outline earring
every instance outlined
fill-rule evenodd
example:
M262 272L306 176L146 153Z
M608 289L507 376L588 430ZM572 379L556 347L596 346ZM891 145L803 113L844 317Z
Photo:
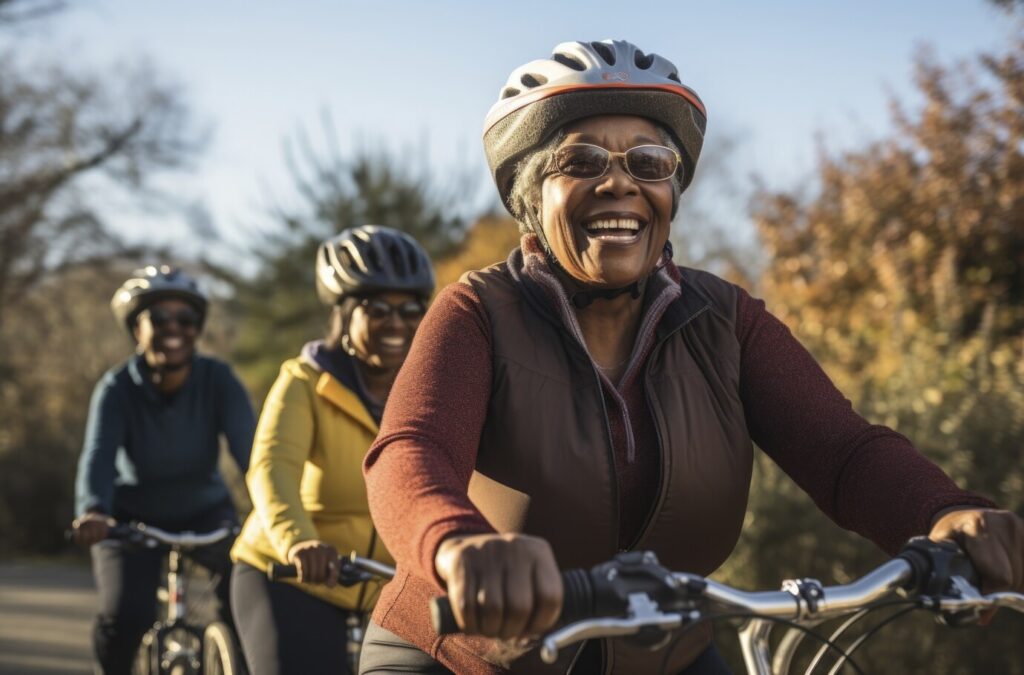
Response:
M342 348L345 352L351 356L355 356L356 353L354 348L351 344L350 336L347 333L341 336L341 344Z

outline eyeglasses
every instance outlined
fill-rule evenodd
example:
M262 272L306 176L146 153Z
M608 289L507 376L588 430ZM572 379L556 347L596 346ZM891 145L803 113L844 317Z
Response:
M378 321L389 318L393 313L397 313L400 318L406 321L416 321L421 319L425 313L426 308L423 302L416 300L408 300L397 305L393 305L381 299L363 299L360 304L369 319Z
M627 173L636 180L646 182L656 182L671 178L681 163L681 159L678 153L669 147L658 145L642 145L631 148L623 152L613 152L596 145L584 143L575 143L562 146L555 151L553 162L555 169L563 176L583 180L600 178L608 172L612 158L621 157Z
M168 326L173 322L183 329L193 329L198 327L201 321L201 315L195 311L190 309L183 309L176 312L172 312L157 308L145 310L150 322L155 329L160 330Z

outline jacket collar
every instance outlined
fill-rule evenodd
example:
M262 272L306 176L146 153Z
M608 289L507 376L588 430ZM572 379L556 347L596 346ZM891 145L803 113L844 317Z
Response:
M143 354L136 353L127 361L127 370L129 377L133 384L141 389L144 397L152 402L165 403L173 399L182 391L191 386L194 379L194 372L199 356L197 352L192 355L192 370L181 389L177 390L174 394L167 396L163 395L152 382L150 378L152 371Z
M329 373L321 372L315 387L317 394L347 414L375 435L379 430L376 423L369 414L356 394L344 386Z
M309 343L304 347L299 359L318 373L315 385L315 390L317 394L352 418L374 434L378 433L378 425L367 410L363 402L357 394L344 384L333 374L323 367L323 359L315 359L316 349L316 343Z
M528 303L544 317L556 325L564 327L551 297L545 286L539 283L529 268L533 266L554 277L553 273L534 234L525 234L518 247L511 252L506 262L510 275L523 290ZM648 301L668 283L679 283L682 292L668 304L656 326L656 334L659 340L677 330L710 307L710 300L697 287L683 279L679 269L671 260L669 251L669 259L663 267L664 274L653 275L649 280L644 302Z
M656 329L657 338L659 341L687 324L696 317L711 308L711 302L704 292L681 276L679 269L673 265L671 271L675 273L674 277L680 285L682 292L666 309Z

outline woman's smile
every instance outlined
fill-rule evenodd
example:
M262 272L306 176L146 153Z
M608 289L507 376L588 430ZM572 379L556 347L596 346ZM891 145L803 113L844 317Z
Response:
M634 214L601 213L586 219L582 222L582 228L587 238L606 244L627 246L639 242L648 225L647 221Z

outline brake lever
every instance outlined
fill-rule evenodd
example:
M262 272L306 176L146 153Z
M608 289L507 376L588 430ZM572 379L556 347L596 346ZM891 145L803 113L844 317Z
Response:
M683 625L684 621L696 621L701 617L698 611L692 611L685 614L660 612L657 605L644 593L629 594L629 618L608 618L588 619L567 625L545 636L540 651L541 658L545 663L552 664L557 661L560 649L568 645L594 637L617 637L634 635L646 629L668 632Z
M953 627L959 627L975 623L980 619L982 612L981 603L986 602L986 598L974 586L961 576L951 576L948 591L953 597L940 597L938 607L940 612L939 619L943 624Z

